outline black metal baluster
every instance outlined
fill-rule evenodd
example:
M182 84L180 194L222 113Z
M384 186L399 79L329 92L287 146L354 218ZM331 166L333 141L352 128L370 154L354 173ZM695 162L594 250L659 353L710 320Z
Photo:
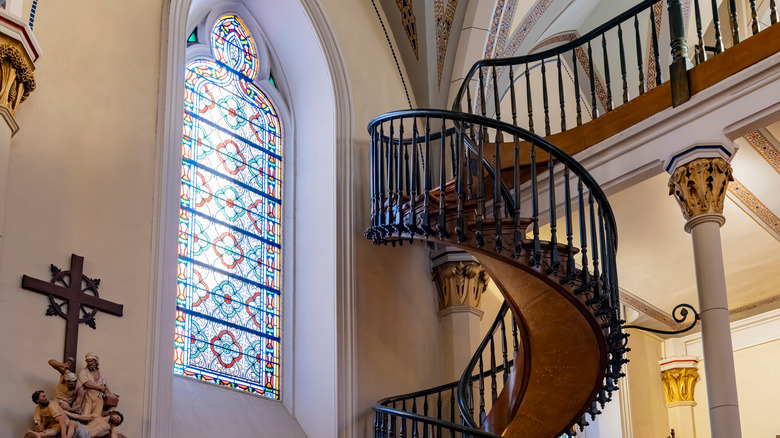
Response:
M494 403L497 398L497 377L495 347L494 337L495 336L491 335L490 340L490 353L491 375L491 391L492 403Z
M478 149L477 164L477 205L475 231L475 238L477 247L480 247L484 245L483 231L483 223L486 209L485 206L485 189L484 166L484 149L485 127L480 125L477 142Z
M536 165L536 151L535 144L531 141L531 168L532 176L531 180L532 186L532 211L533 233L533 250L530 262L531 266L539 266L541 259L541 249L539 233L539 221L538 198L537 163Z
M508 349L506 333L506 329L505 318L501 320L501 334L502 348L503 370L503 382L505 387L508 377L509 368L508 359Z
M576 121L578 127L582 124L581 97L581 93L579 81L578 76L579 65L577 56L576 55L576 47L572 51L572 68L574 76L575 99L576 105Z
M404 185L403 164L403 156L405 149L403 144L404 136L404 131L403 118L399 118L399 128L398 149L396 168L397 176L397 196L395 210L395 220L396 224L395 227L399 235L399 237L404 230L402 214L403 208L403 196L404 194L403 189Z
M465 148L465 160L467 176L467 200L473 200L472 183L471 153L469 148ZM469 141L475 141L476 137L475 131L473 123L469 123ZM469 113L472 113L470 93L468 96ZM468 94L468 88L466 93Z
M376 126L373 127L371 134L370 161L371 175L371 218L372 228L377 226L378 203L377 201L378 193L378 172L379 174L377 155L377 135Z
M503 249L502 236L502 225L501 221L502 217L501 208L502 210L501 193L501 158L500 151L503 140L502 130L497 129L495 136L495 163L494 188L493 211L493 217L495 221L495 250L500 253ZM501 115L498 88L496 69L494 66L492 73L492 77L494 94L494 100L496 108L496 120L501 121Z
M607 47L607 42L605 37L606 33L602 33L602 46L604 67L605 85L607 96L607 104L605 110L607 112L611 111L614 105L612 98L610 69L609 68L609 59Z
M597 230L594 211L594 201L592 192L589 188L589 194L588 199L590 218L591 247L593 270L593 282L595 283L594 294L594 299L601 299L601 286L599 266L599 254L597 238Z
M735 0L729 0L728 4L730 15L730 21L732 33L732 45L737 45L740 41L741 36L740 35L739 24L738 19L739 21L738 13Z
M412 420L412 438L419 438L418 428L418 424L417 420ZM417 414L416 398L413 399L412 413Z
M549 112L548 91L546 77L546 64L544 60L539 63L541 63L542 84L543 96L543 104L545 124L545 135L547 136L551 135Z
M403 147L404 151L404 173L405 185L404 183L405 195L408 196L411 192L411 170L409 150L409 144L404 143Z
M565 200L565 206L567 241L567 251L566 278L561 282L568 283L573 283L574 279L575 265L573 242L572 209L571 211L570 177L568 165L565 165L564 170Z
M516 359L516 355L519 350L518 331L517 325L513 314L511 318L512 322L513 342L513 359L517 360Z
M593 58L592 53L592 45L590 39L587 44L588 48L588 53L587 51L588 59L589 74L590 88L591 97L592 115L592 119L595 119L599 116L598 105L596 90L596 84L594 66Z
M450 403L450 422L455 423L455 396L454 396L456 389L454 388L449 392L451 392Z
M773 25L777 23L778 21L778 13L776 5L776 0L770 0L770 23Z
M531 92L530 71L528 63L526 61L525 68L526 87L527 101L527 105L529 124L529 131L534 134L533 113L533 108Z
M634 15L634 20L635 36L637 57L638 65L638 69L639 95L641 95L645 92L646 88L645 82L643 62L643 56L639 26L638 15Z
M499 93L497 79L497 68L494 66L492 70L492 81L494 98L495 114L495 119L501 122L501 110L500 106Z
M464 167L461 163L462 157L469 152L468 151L465 146L465 140L462 130L458 130L457 137L458 135L457 155L457 178L456 182L457 188L457 208L456 231L456 236L459 243L463 242L465 239L465 227L464 212L465 202L464 181ZM468 166L468 161L466 161L466 166Z
M449 136L450 140L450 149L452 169L452 177L454 178L457 172L457 164L455 139L456 139L457 132L454 132L454 134Z
M394 203L396 199L394 196L394 164L397 160L397 153L394 144L394 128L393 119L390 119L390 131L388 143L389 156L388 157L388 201L386 221L386 227L388 234L392 234L393 230L392 223L393 225L393 213Z
M581 263L582 268L581 273L581 286L575 290L575 293L580 294L588 291L590 287L590 283L589 264L587 254L588 250L587 239L586 221L585 210L586 206L584 202L582 178L578 178L579 219L580 237L581 245L580 243Z
M410 195L410 207L406 226L408 229L412 237L421 231L417 225L416 209L417 203L417 196L419 192L420 175L419 162L417 158L419 149L418 138L417 121L416 116L413 118L412 146L413 166L412 171Z
M424 149L424 161L423 165L424 171L424 204L422 216L422 230L426 239L431 235L432 231L431 227L430 198L430 194L432 182L430 152L430 124L429 117L426 115L424 133L425 142Z
M379 412L375 410L374 415L374 419L373 423L374 435L377 438L380 436L379 431Z
M563 83L562 70L562 66L561 57L558 53L557 58L558 87L560 108L561 122L561 133L567 130L566 124L565 103L564 87Z
M518 258L522 249L522 231L520 228L520 180L519 147L519 137L515 134L513 135L514 155L513 177L514 195L514 244L513 257ZM512 67L510 64L509 77L510 75L512 117L513 125L517 126L516 96L514 86L514 76Z
M443 240L444 239L450 237L450 233L446 230L446 205L445 201L446 189L446 120L442 116L441 123L440 154L439 191L440 189L439 207L437 227L439 239Z
M657 31L655 23L655 16L654 9L652 6L650 9L650 21L652 41L653 59L654 59L656 74L656 87L662 83L662 76L660 62L660 56Z
M437 419L442 420L442 408L441 391L439 391L437 397ZM440 424L438 427L437 425L437 438L442 438L442 428Z
M752 34L754 35L759 32L759 25L757 13L756 2L755 0L751 0L749 1L751 12L751 20Z
M700 9L699 0L694 0L695 17L697 37L698 39L695 52L695 56L697 64L702 63L706 60L707 57L705 47L704 48L701 14Z
M620 63L622 82L622 101L624 105L629 99L626 63L624 46L622 26L618 23L618 33L619 47Z
M546 271L547 275L556 275L560 267L560 261L557 240L557 213L556 209L557 205L556 200L555 191L554 168L552 154L549 153L548 162L549 199L550 219L550 230L551 234L550 243L550 265Z
M605 233L603 213L600 203L597 210L599 230L599 245L601 257L601 267L602 273L601 277L603 286L603 290L605 298L610 299L609 291L610 292L609 286L610 276L609 263L607 257L607 247L605 237Z
M479 364L479 424L483 423L486 416L484 394L484 373L483 360L480 355Z
M515 87L515 81L513 67L511 64L509 67L509 87L511 104L512 118L512 125L517 126L516 94Z
M713 24L715 32L715 53L717 54L722 53L724 49L721 32L717 0L711 0L712 11L713 17Z
M388 428L388 434L390 438L395 438L396 434L396 427L397 427L395 415L390 414L390 416ZM393 408L395 408L395 403L393 403Z
M407 430L406 424L407 420L406 417L401 417L401 422L400 429L399 438L406 438L406 434ZM406 412L406 402L407 401L403 400L402 405L402 411Z
M487 130L485 126L479 126L477 134L478 151L477 166L477 202L476 223L475 238L476 244L479 248L484 245L483 224L486 214L485 188L484 165L484 142L488 141ZM481 116L486 117L486 109L487 103L485 93L485 81L482 67L479 70L479 79L481 111Z

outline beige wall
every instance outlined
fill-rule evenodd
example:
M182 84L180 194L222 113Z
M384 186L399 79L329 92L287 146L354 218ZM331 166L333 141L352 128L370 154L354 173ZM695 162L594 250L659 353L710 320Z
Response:
M97 331L81 325L78 364L82 366L84 352L98 352L111 389L121 395L120 407L127 417L122 429L128 436L140 436L143 413L143 385L147 356L147 335L156 138L155 133L159 63L161 8L159 0L141 0L130 2L54 2L39 8L34 30L43 52L35 72L37 89L23 105L17 118L22 130L12 139L8 187L6 233L0 269L0 344L7 353L0 356L0 372L6 376L0 408L4 434L20 437L30 424L34 406L29 396L37 388L52 391L58 375L46 363L49 358L62 359L65 320L44 314L48 304L46 297L20 289L22 273L46 280L50 278L49 263L68 270L71 252L85 257L85 275L101 279L101 297L124 304L124 316L97 315Z
M618 383L618 385L628 385L630 402L630 411L633 436L637 438L660 438L668 436L670 431L666 410L664 389L660 377L660 369L658 363L662 358L663 343L656 338L635 330L627 330L630 335L629 342L630 352L626 355L630 361L626 366L627 379Z
M773 437L780 434L780 416L777 415L778 397L780 393L780 373L776 372L780 360L780 340L775 340L735 351L734 356L740 411L742 434L743 438ZM699 365L699 372L702 379L696 384L694 397L697 403L694 409L694 417L696 428L697 438L707 438L711 436L709 425L709 417L705 379L706 379L703 360Z

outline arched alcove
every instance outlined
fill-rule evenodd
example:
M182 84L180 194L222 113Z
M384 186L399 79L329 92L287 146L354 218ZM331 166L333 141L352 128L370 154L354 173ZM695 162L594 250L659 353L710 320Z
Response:
M267 418L268 433L273 434L273 428L292 427L296 421L310 438L344 436L343 425L353 418L354 392L352 313L352 195L350 186L351 102L344 69L337 47L323 15L316 3L309 0L285 1L261 0L238 5L245 8L256 22L280 68L277 78L290 110L294 142L287 146L287 160L294 160L294 175L288 171L284 189L295 198L285 209L286 272L285 277L287 299L283 311L286 342L283 348L282 404L173 377L172 368L174 294L181 134L185 50L188 33L209 10L226 5L214 0L172 0L164 14L159 126L156 253L153 261L157 275L152 284L153 325L149 335L152 362L148 366L146 417L150 419L148 437L186 436L193 430L200 436L224 433L228 429L232 435L256 434ZM219 407L206 415L207 401Z

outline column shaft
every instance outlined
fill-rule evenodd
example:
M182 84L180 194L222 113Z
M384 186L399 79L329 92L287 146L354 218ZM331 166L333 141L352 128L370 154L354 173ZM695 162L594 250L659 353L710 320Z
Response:
M720 224L715 220L707 220L691 227L701 320L703 349L712 438L741 438L741 433L733 353L720 234Z

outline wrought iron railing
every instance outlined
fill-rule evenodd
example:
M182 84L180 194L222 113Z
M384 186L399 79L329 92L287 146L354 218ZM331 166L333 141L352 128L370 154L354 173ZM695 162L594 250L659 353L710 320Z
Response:
M408 110L389 113L374 119L369 126L370 139L372 224L365 233L376 245L436 236L443 240L452 238L481 250L488 244L495 253L516 259L573 288L601 323L609 349L608 368L597 402L606 402L620 377L626 338L621 329L616 266L617 235L615 219L606 197L591 175L567 154L541 137L521 128L488 118L439 110ZM472 390L460 394L458 402L463 419L469 427L479 429L474 417ZM463 376L478 375L482 382L498 368L491 365L491 370L477 373L468 371ZM479 418L484 419L481 407L485 396L480 392ZM504 153L511 157L506 168L501 164ZM481 352L472 362L472 370L477 366ZM482 349L493 343L486 337ZM406 414L406 419L423 420ZM434 137L430 127L436 125ZM558 226L565 229L559 235ZM596 414L595 404L590 413Z
M517 330L512 317L508 312L508 307L505 302L500 309L483 343L503 332L504 346L503 358L497 358L494 351L491 369L481 370L478 374L464 375L460 380L436 387L412 393L386 398L374 405L374 430L377 437L405 436L414 437L440 437L444 436L455 437L497 437L471 425L464 416L465 410L458 404L463 400L458 397L458 387L471 388L478 384L483 390L479 392L482 407L484 407L484 387L486 379L503 384L514 365L514 353L510 359L507 349L506 319L514 328L514 352L518 350ZM465 392L465 406L473 406L473 392L467 388ZM498 360L502 360L499 365L494 365ZM500 391L499 385L493 392Z
M453 111L489 116L501 121L502 117L514 125L548 136L591 121L670 79L674 106L690 99L687 71L691 65L688 59L689 43L686 37L686 21L681 0L668 0L671 53L659 46L663 0L645 0L612 19L579 37L573 34L557 34L546 41L550 44L565 42L553 48L522 56L481 60L474 64L461 84L452 106ZM708 1L708 23L702 20L701 0L693 0L696 35L696 41L690 44L697 64L706 61L708 51L715 55L725 51L717 0ZM728 3L730 45L736 45L743 39L738 24L740 20L736 0L720 0ZM759 24L755 0L741 0L750 11L752 35L759 32ZM777 23L777 8L773 0L769 7L771 25ZM667 61L671 64L669 70L662 66ZM538 48L544 47L544 40Z

